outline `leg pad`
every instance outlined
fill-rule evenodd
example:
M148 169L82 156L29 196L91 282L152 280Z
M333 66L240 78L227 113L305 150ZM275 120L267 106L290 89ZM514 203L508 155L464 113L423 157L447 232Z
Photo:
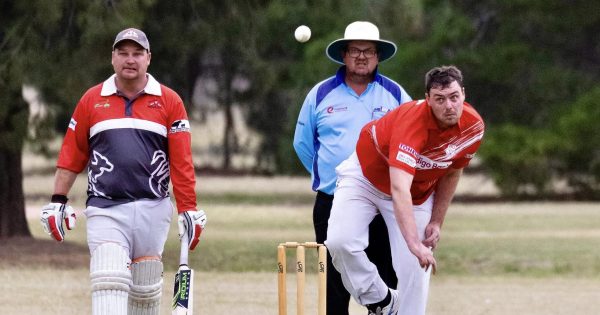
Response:
M156 315L159 313L163 282L162 278L163 270L163 263L159 260L142 260L131 265L133 280L129 296L129 315Z
M129 269L129 265L131 261L125 248L115 243L104 243L97 247L91 255L90 268L90 276L92 287L92 315L127 315L127 303L131 282L131 273Z

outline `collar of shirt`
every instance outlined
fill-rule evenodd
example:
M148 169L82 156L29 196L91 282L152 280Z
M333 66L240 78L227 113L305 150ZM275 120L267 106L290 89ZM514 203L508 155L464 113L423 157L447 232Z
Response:
M162 95L160 84L151 74L147 74L148 78L148 81L142 92L153 95L160 96ZM114 74L110 77L104 81L101 92L101 96L109 96L117 93L117 89L115 81L116 74Z
M356 94L353 89L348 86L345 81L346 67L345 65L339 68L336 73L335 78L336 76L336 81L338 84L341 83L350 91L353 93L351 94ZM374 82L380 82L382 79L381 75L378 72L378 68L376 67L374 71L374 78L367 86L367 90L364 91L366 92L373 86ZM368 93L364 93L360 95L364 95ZM357 97L361 97L359 96L357 95Z

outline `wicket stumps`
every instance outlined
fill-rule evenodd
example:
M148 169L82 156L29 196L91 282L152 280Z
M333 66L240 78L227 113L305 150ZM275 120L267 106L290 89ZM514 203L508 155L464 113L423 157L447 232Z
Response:
M297 315L304 315L304 308L305 266L305 248L316 248L318 251L318 315L326 315L326 285L327 265L326 260L327 254L327 250L325 245L314 242L306 242L302 243L296 242L286 242L278 245L278 287L279 309L279 315L287 315L287 298L286 275L286 248L296 248L297 301Z

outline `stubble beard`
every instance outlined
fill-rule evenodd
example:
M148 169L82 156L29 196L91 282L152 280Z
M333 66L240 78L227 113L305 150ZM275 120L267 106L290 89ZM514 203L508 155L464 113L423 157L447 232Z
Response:
M370 71L368 68L368 65L365 64L365 65L358 69L353 71L349 72L349 76L348 76L350 80L356 83L368 83L372 81L374 76L374 71Z

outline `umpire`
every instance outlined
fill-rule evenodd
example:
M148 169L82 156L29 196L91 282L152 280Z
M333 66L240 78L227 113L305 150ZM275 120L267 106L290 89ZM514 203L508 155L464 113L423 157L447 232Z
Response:
M306 97L299 114L294 137L294 147L301 162L311 175L313 188L317 193L313 211L313 220L317 243L324 243L327 237L327 230L336 182L335 167L349 156L354 151L360 130L367 122L381 117L404 102L411 101L410 97L399 84L377 72L378 64L392 57L396 52L396 45L392 42L380 39L378 28L370 22L358 21L347 25L343 38L334 41L327 46L326 55L333 61L342 65L335 75L322 81L313 87ZM387 229L383 220L379 214L369 227L369 246L367 250L368 256L377 266L381 276L390 287L395 287L397 280L392 265ZM330 254L328 257L327 300L327 315L348 315L350 295L344 287L339 273L333 267Z

